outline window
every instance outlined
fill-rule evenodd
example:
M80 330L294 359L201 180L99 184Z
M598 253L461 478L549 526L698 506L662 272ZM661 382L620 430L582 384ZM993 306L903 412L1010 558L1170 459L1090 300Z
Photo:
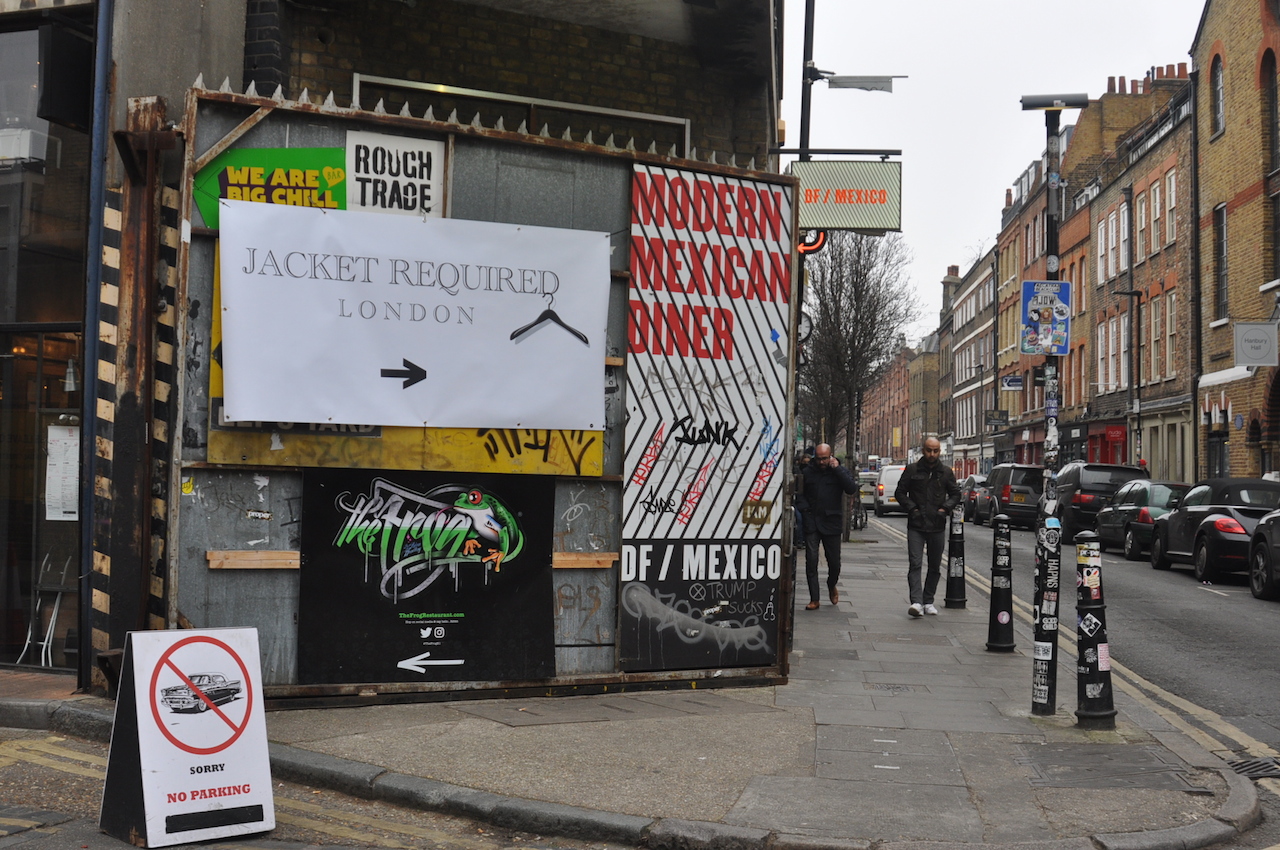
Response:
M1025 250L1024 267L1030 264L1033 256L1033 244L1031 234L1031 224L1025 224L1024 229L1023 242L1025 246Z
M1105 392L1108 383L1107 368L1108 361L1106 355L1106 327L1105 323L1100 323L1097 327L1097 342L1096 346L1097 356L1097 364L1098 392Z
M1176 170L1171 169L1166 176L1165 180L1166 188L1166 233L1165 244L1172 244L1176 238Z
M1136 243L1135 247L1136 257L1136 263L1142 263L1146 257L1147 198L1147 194L1143 193L1137 197L1136 211L1137 215L1136 228Z
M1214 320L1228 318L1228 300L1227 229L1226 206L1221 204L1213 210L1213 255L1215 264L1214 281Z
M1216 134L1225 130L1225 86L1223 60L1221 56L1215 56L1211 64L1210 84L1212 132Z
M1272 244L1271 275L1272 280L1280 279L1280 195L1271 197L1272 226L1271 231Z
M1163 223L1163 209L1161 195L1161 182L1158 178L1153 182L1150 192L1150 198L1152 220L1150 232L1150 246L1149 253L1153 255L1160 249L1163 239L1162 227Z
M1098 222L1096 243L1097 259L1097 283L1100 285L1106 278L1106 222L1103 220Z
M1164 340L1163 331L1163 300L1159 296L1150 300L1147 312L1150 317L1149 325L1151 334L1151 372L1150 376L1152 381L1160 379L1164 360L1163 345Z
M1150 350L1149 341L1149 329L1151 325L1151 312L1139 302L1136 314L1137 329L1136 333L1138 349L1137 364L1137 374L1134 379L1139 387L1150 381L1151 376L1148 359Z
M1171 378L1176 375L1177 332L1177 321L1176 317L1177 297L1177 292L1170 292L1165 296L1167 304L1165 313L1166 333L1166 351L1165 378Z
M1263 101L1262 108L1264 140L1264 147L1268 152L1268 172L1280 169L1280 104L1277 99L1280 95L1277 85L1277 70L1275 53L1268 49L1263 58L1261 72Z
M1130 350L1130 323L1128 315L1122 315L1120 319L1120 343L1118 347L1118 353L1120 360L1120 388L1128 388L1130 377L1129 358L1128 354Z
M1130 239L1129 235L1130 223L1130 211L1127 204L1121 204L1119 214L1120 270L1128 270L1130 262Z
M1110 325L1107 329L1107 360L1111 362L1107 366L1107 392L1113 392L1120 384L1120 350L1116 345L1120 340L1116 333L1117 320L1112 316Z
M1107 221L1107 279L1113 278L1117 274L1118 244L1117 212L1110 212Z

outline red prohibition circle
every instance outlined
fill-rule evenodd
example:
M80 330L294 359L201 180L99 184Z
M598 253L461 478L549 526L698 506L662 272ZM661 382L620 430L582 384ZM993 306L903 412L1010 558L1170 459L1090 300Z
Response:
M228 644L211 637L197 635L180 640L165 651L155 666L150 685L150 698L152 714L157 726L165 737L175 746L186 752L197 755L207 755L217 753L230 747L247 728L252 710L253 694L250 677L247 668L236 652ZM234 732L228 740L212 747L204 748L191 746L181 741L167 729L160 716L157 697L157 685L160 672L169 661L170 656L178 649L193 643L207 643L212 644L224 650L236 661L241 671L246 693L246 706L243 720L238 727L233 724L215 707L216 714L230 724Z

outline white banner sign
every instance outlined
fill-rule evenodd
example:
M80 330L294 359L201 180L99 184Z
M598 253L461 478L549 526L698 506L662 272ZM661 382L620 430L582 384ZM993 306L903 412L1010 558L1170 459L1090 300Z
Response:
M221 204L220 272L226 419L232 420L409 426L599 430L604 427L604 367L609 279L609 241L606 233L450 219L426 219L223 200Z

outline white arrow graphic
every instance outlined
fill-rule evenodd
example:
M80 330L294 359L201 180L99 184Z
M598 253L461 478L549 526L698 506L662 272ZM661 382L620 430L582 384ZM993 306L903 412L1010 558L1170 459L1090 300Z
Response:
M455 666L464 664L464 659L430 659L431 652L425 652L417 656L399 661L397 667L420 673L424 673L428 666Z

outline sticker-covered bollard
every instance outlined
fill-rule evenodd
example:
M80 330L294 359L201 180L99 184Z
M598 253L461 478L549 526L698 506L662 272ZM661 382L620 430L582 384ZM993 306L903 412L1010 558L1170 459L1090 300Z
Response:
M1037 575L1033 599L1033 663L1032 714L1052 717L1056 712L1056 699L1058 656L1058 630L1060 610L1061 534L1060 519L1048 514L1039 520L1037 530Z
M1115 713L1111 681L1109 647L1105 621L1105 608L1102 584L1100 546L1095 532L1084 531L1076 536L1077 576L1078 708L1075 712L1078 726L1089 729L1115 729Z
M964 548L964 507L959 505L952 510L950 526L950 534L948 550L948 565L944 607L961 609L966 607L965 567Z
M996 652L1013 652L1016 647L1013 628L1012 561L1011 526L1008 515L1000 514L993 519L994 542L991 577L989 631L986 650Z

